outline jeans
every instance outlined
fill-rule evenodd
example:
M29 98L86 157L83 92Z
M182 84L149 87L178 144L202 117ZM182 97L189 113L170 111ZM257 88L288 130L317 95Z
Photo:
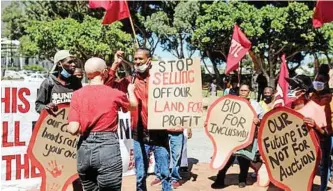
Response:
M330 136L326 136L320 140L320 146L322 154L322 157L320 163L320 172L321 180L320 191L326 191L329 177L328 175L329 169L331 166L330 154L331 150L331 138Z
M331 164L328 169L328 181L333 178L333 173L332 175L333 169L333 162L332 164L333 158L333 152L332 154L333 150L333 136L331 136L331 143L330 158Z
M121 190L122 176L122 161L120 152L119 141L116 133L110 132L90 132L90 134L86 136L81 136L80 141L78 146L77 159L77 170L84 189L86 191L107 191L111 190L114 191Z
M162 184L162 190L164 191L168 191L172 190L171 187L170 179L169 164L169 154L167 148L166 148L162 146L156 146L143 143L136 140L134 140L134 155L135 159L136 175L136 185L137 191L147 191L146 183L147 173L149 162L149 152L152 151L154 152L155 161L158 167L161 178Z
M179 181L181 178L179 171L181 160L182 153L184 140L184 135L181 131L181 133L170 133L169 136L170 146L172 162L171 179L172 183L174 181Z

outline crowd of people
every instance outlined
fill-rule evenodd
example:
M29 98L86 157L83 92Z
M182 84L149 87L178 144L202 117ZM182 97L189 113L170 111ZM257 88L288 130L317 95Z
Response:
M331 170L332 166L331 153L332 142L331 138L332 134L332 123L331 119L332 113L330 104L332 100L332 96L328 84L330 78L329 73L330 67L326 64L322 64L319 69L313 80L308 76L302 75L297 75L294 77L285 79L289 84L290 93L289 94L292 101L287 105L296 111L302 108L308 101L313 101L319 105L324 107L327 125L323 127L316 124L316 119L305 117L303 122L310 128L314 129L320 142L321 154L322 152L320 163L320 174L321 180L320 191L327 190L327 185L329 180L332 180L332 175ZM230 88L224 91L224 95L232 94L248 99L259 117L254 119L253 123L258 127L261 117L267 112L274 108L274 96L275 90L266 83L266 87L260 87L260 92L258 92L258 96L259 104L254 100L249 99L249 95L250 89L249 85L244 84L239 86L236 81L233 81ZM254 178L263 162L259 156L255 158L254 160L244 157L244 155L240 155L236 152L229 160L222 170L219 171L216 180L211 186L213 189L217 189L225 187L224 178L228 169L236 160L240 166L239 183L239 187L241 188L246 186L246 178L248 173L249 167L253 168L255 172L253 175ZM252 151L256 151L258 156L259 154L257 150L253 148L256 147L256 140L252 143ZM261 78L257 83L264 81Z
M74 56L70 54L68 50L62 50L57 52L54 57L55 68L53 73L46 79L42 83L36 99L36 111L40 113L44 108L49 112L57 112L57 104L64 103L70 103L68 132L72 134L80 134L80 142L78 146L77 161L77 167L80 180L73 183L74 190L80 190L78 185L82 184L84 190L121 190L122 174L122 167L119 144L117 133L118 113L119 109L131 112L132 130L137 184L137 190L147 190L146 181L149 162L149 153L153 151L155 160L155 172L156 178L150 185L162 184L162 190L171 190L179 187L181 178L179 173L182 154L186 139L191 137L192 129L173 129L148 131L147 127L148 117L148 89L149 71L151 64L151 55L149 49L141 48L135 52L134 60L136 75L127 77L118 81L115 74L119 66L123 61L123 52L119 51L115 54L114 62L109 69L103 59L93 57L87 60L84 66L84 70L89 81L89 85L82 87L83 72L76 62ZM187 171L186 166L182 170Z
M146 180L148 175L149 153L153 151L155 159L155 178L150 185L162 184L162 191L175 189L181 186L180 165L185 139L184 133L191 135L191 129L180 128L163 130L148 130L147 126L148 120L148 86L152 57L149 50L144 48L139 48L135 53L133 62L136 75L128 76L122 79L118 80L115 75L119 66L123 63L123 52L118 50L115 54L114 62L109 69L104 60L94 57L87 60L83 67L90 84L83 87L81 82L83 75L83 71L77 67L74 56L66 50L58 51L54 57L55 71L41 84L36 101L36 111L40 112L44 109L50 112L56 112L58 103L70 103L70 110L68 118L68 132L72 134L80 134L77 155L77 169L80 180L74 181L74 185L82 185L85 190L121 190L122 176L122 165L118 137L117 138L118 110L130 111L131 116L132 132L134 143L134 156L136 172L136 190L147 190ZM330 175L331 163L330 155L331 151L331 137L332 133L330 104L332 97L328 86L329 76L329 66L323 63L313 81L309 76L300 75L286 79L290 85L290 94L294 98L290 106L296 110L303 107L307 102L311 100L325 108L327 123L326 127L321 127L316 124L316 119L303 118L308 127L314 129L319 138L322 152L320 167L321 185L320 190L326 190ZM255 177L258 170L263 163L258 151L256 137L252 145L233 154L225 166L218 173L216 181L210 186L214 189L225 187L224 179L229 167L236 161L240 165L239 188L245 187L249 169L253 168L255 173L251 176ZM248 100L257 114L253 121L257 129L264 114L273 109L275 89L268 86L260 88L261 95L257 101L249 98L251 87L247 84L238 85L234 80L224 93L242 97ZM217 96L216 79L210 87L210 94ZM256 152L255 158L249 158L242 154L243 151Z

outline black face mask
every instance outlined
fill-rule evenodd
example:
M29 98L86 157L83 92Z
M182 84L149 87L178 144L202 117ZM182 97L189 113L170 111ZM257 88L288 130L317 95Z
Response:
M272 96L264 96L264 101L270 103L272 100Z

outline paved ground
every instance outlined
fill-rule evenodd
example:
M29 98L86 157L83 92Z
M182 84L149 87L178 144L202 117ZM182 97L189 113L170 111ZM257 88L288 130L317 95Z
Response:
M209 187L213 182L215 180L217 171L213 170L209 167L210 158L213 152L213 148L211 143L209 139L206 135L203 129L193 129L193 137L188 142L188 154L191 172L187 174L182 174L185 178L182 186L176 190L183 191L207 191L214 190ZM281 190L271 185L266 188L262 188L255 185L255 181L252 177L248 177L248 186L242 189L238 188L238 178L239 166L235 165L230 168L226 177L226 184L229 186L222 190L238 190L261 191L276 191ZM135 190L135 176L130 176L123 179L123 191L131 191ZM154 179L154 175L148 176L147 185L149 191L154 191L161 190L161 186L150 187L150 182ZM316 176L313 190L319 190L320 179L319 176ZM333 188L332 183L328 186Z

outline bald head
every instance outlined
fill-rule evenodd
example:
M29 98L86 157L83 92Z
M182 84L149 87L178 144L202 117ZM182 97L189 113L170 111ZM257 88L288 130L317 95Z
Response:
M85 62L85 66L84 66L86 74L89 79L92 79L97 76L101 74L107 67L106 63L103 59L95 57L92 57Z

